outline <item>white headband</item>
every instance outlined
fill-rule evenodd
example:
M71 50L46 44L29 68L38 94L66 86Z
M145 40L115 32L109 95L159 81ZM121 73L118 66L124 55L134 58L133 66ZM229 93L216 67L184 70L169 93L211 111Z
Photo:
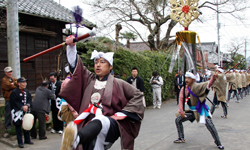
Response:
M193 79L197 79L196 78L194 74L190 72L186 72L185 77L189 77Z
M94 61L97 59L101 58L101 57L107 60L110 64L111 65L113 65L113 58L114 52L109 52L105 53L101 52L96 52L98 51L94 50L91 55L91 59L94 59Z
M216 69L222 73L225 71L221 68L218 68Z
M220 66L219 65L215 65L215 66L217 70Z
M212 74L210 70L207 70L206 73L207 77L210 77Z

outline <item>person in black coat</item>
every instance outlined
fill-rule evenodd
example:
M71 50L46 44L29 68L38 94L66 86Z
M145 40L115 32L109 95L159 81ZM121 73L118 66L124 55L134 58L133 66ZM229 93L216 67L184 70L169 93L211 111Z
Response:
M179 96L180 90L182 87L184 82L184 78L182 74L181 75L181 71L178 71L178 74L175 78L175 90L177 93L177 106L179 103Z
M128 77L126 81L130 84L131 84L141 91L142 92L146 91L145 90L143 79L141 77L137 76L138 74L138 69L135 67L133 67L131 71L132 71L132 76L129 77L129 79Z
M58 94L60 93L61 87L61 82L59 81L57 81L57 77L55 72L51 72L49 75L49 79L50 81L48 89L49 89L53 92L52 93L56 95L56 100L51 100L51 107L53 123L53 130L52 128L51 133L55 133L58 132L60 134L64 133L63 132L63 122L58 119L58 117L57 117L60 106L60 98Z
M22 148L24 147L22 137L22 129L21 131L22 125L22 120L24 115L32 105L32 99L31 95L27 89L25 89L27 85L26 79L24 77L17 79L17 81L18 87L11 92L10 97L11 113L14 126L15 124L17 138L18 144L19 147ZM24 143L28 144L32 144L34 143L30 141L29 131L23 130L24 134Z

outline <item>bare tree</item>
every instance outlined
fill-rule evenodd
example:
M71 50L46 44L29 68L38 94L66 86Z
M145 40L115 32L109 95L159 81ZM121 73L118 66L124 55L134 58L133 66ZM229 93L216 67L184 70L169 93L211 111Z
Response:
M103 28L111 27L118 23L122 23L133 32L138 35L141 40L150 47L151 50L156 50L168 48L173 44L169 42L170 34L171 31L178 22L171 20L170 15L171 10L169 0L107 0L103 1L99 0L91 0L83 2L94 7L95 9L95 15L102 12L102 16L106 16L105 21L101 23L103 23ZM218 3L215 3L214 0L207 1L203 1L198 7L201 14L202 9L207 8L213 11L217 11L216 9L217 5L222 6L220 11L217 13L227 13L231 14L234 18L240 18L237 12L247 9L247 6L240 3L243 1L237 0L222 0ZM146 40L141 36L145 33L140 32L140 27L135 27L138 23L142 26L147 28L149 32ZM162 31L162 26L167 26L167 31ZM164 36L161 39L160 34ZM184 0L179 0L180 2Z
M235 38L231 40L231 44L227 46L228 52L231 53L231 58L233 59L240 53L244 50L245 44L245 40L242 38Z
M116 46L119 46L119 35L121 28L122 30L122 25L118 23L116 25L116 38L115 36L116 42Z

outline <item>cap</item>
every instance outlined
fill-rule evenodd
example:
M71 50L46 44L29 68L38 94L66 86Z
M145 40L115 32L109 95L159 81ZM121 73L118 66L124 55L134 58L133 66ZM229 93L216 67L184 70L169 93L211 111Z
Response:
M22 77L17 79L17 83L26 82L28 80L23 77Z
M5 67L4 70L4 72L11 72L12 70L12 68L10 67Z

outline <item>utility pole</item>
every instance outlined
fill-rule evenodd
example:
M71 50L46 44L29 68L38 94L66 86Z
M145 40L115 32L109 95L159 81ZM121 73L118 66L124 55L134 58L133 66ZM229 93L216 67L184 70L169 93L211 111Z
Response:
M246 56L246 45L247 43L245 38L245 59L247 59Z
M12 67L13 72L13 76L17 78L21 77L20 72L20 57L19 38L19 30L18 11L18 0L8 0L6 1L7 7L7 32L8 58L8 64L11 68Z
M248 65L247 62L247 56L246 58L247 49L246 51L247 42L245 38L245 54L246 66L246 70Z
M221 61L220 54L220 35L219 31L220 27L219 18L219 9L218 0L217 1L217 36L218 42L217 40L218 44L218 63L219 67L221 64L220 59Z

